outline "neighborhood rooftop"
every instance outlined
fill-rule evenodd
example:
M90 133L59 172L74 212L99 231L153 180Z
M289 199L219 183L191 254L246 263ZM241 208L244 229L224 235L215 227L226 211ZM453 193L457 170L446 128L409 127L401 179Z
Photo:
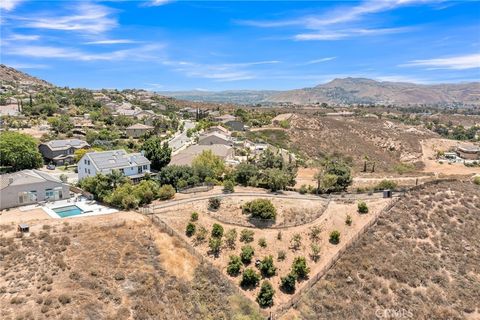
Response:
M88 143L84 141L77 139L68 139L64 140L52 140L44 144L49 147L52 150L60 150L67 149L72 147L79 148L86 146L88 146Z
M154 129L154 127L153 126L145 125L146 124L136 123L138 124L134 124L126 128L129 129Z
M108 151L87 153L86 155L93 163L99 170L108 169L123 168L133 166L137 166L150 164L150 161L144 156L140 153L128 153L124 150L111 150L113 151Z
M13 173L0 175L0 191L9 186L15 186L26 185L48 181L56 182L61 183L61 180L45 172L33 169L34 170L25 170Z
M204 151L210 150L215 155L223 159L227 158L231 152L233 148L222 144L215 144L211 145L193 145L173 156L172 155L171 164L176 165L191 165L194 159Z

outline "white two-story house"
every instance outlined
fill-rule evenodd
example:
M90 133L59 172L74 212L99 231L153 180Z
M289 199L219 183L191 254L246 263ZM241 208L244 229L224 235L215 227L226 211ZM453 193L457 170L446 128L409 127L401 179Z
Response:
M137 182L143 178L146 173L151 173L150 168L151 162L144 156L140 153L128 153L124 150L114 150L110 151L96 152L86 153L78 163L78 177L80 181L86 177L93 176L101 173L106 174L110 173L114 170L118 170L126 176L130 178L133 182Z

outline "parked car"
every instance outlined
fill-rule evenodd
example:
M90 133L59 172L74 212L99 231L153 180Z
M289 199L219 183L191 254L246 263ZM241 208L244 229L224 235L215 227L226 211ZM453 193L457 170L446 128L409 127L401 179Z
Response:
M49 164L48 166L47 164L47 169L50 170L55 170L55 168L56 168L54 164Z

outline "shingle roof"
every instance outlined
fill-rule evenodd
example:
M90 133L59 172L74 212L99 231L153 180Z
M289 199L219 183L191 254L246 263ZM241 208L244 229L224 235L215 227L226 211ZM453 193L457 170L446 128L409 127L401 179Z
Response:
M232 147L220 144L214 144L212 145L193 145L181 151L177 154L173 156L172 155L171 164L180 165L191 165L193 159L199 155L204 151L211 150L213 154L221 158L221 159L225 159L229 154L232 149Z
M128 154L125 150L114 150L110 151L98 152L87 153L86 156L92 161L96 168L100 170L109 169L118 169L127 167L145 165L150 164L150 161L144 156L140 153L132 153Z
M458 149L464 152L480 152L480 147L475 146L461 145L463 146L459 146Z
M212 132L208 133L199 137L199 141L201 141L209 137L214 136L221 139L228 141L230 141L230 138L227 136L221 133L217 132Z
M81 148L89 146L90 145L86 142L78 139L68 139L64 140L52 140L44 144L52 150L59 150L68 149L72 147L77 148Z
M58 183L62 183L61 180L53 176L48 173L37 170L24 170L8 174L0 175L0 190L12 185L13 186L26 185L48 181L56 182Z
M132 130L137 129L143 129L147 130L154 129L154 127L152 126L147 125L139 123L132 125L126 128L128 131L128 129Z

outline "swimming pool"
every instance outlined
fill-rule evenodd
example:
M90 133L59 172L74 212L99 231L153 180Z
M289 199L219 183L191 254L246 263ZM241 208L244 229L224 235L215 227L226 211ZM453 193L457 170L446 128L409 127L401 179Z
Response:
M56 213L56 214L63 218L73 216L82 214L84 211L78 207L74 205L70 205L72 206L68 206L56 208L51 209Z

